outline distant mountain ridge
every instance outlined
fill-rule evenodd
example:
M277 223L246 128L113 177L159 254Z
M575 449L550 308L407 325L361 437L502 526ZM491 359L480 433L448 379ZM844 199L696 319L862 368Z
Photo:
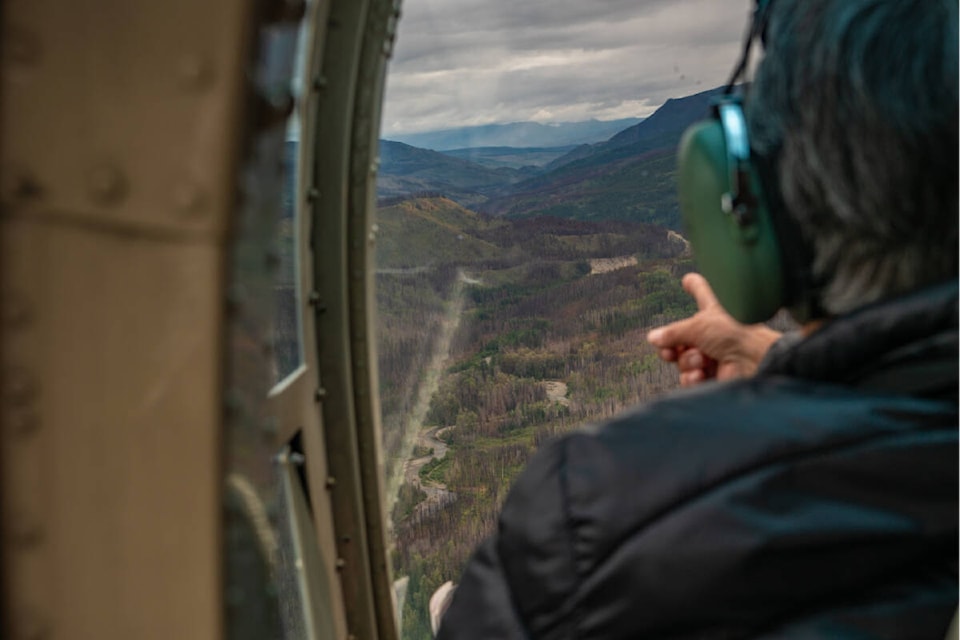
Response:
M379 198L394 198L426 192L439 193L465 206L477 205L488 199L491 194L532 174L508 167L492 168L426 149L416 147L399 142L382 140L380 144L380 167L377 182L377 193Z
M617 219L659 223L674 229L679 228L679 206L676 193L676 149L683 132L689 125L708 115L711 102L723 89L716 88L690 96L669 100L647 119L620 132L605 142L577 148L546 165L544 173L512 184L480 205L479 210L489 214L522 217L546 215L589 220Z
M607 139L626 128L641 122L641 117L605 121L595 120L549 124L522 122L453 128L419 133L389 135L388 139L422 148L439 151L483 147L557 147L596 143Z
M717 88L693 95L669 100L647 119L614 132L608 139L566 150L562 148L518 148L510 147L463 149L441 153L391 141L381 141L381 167L378 182L378 197L393 199L424 193L442 195L460 204L489 215L516 218L547 216L585 220L618 220L653 223L677 230L680 225L676 185L676 149L683 131L692 123L708 115L711 102L723 89Z

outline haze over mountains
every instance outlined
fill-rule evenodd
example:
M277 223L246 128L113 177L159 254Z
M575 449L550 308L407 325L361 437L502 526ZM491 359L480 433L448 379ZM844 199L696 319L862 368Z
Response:
M514 218L550 216L583 220L625 220L660 224L672 228L679 228L679 211L676 194L675 173L677 143L686 127L708 114L710 100L722 90L718 88L685 97L669 100L647 119L618 130L602 141L571 147L565 144L526 147L519 143L495 148L477 147L440 153L396 142L382 141L378 197L395 199L426 192L447 197L462 205L483 213Z
M607 138L641 121L641 117L606 121L595 120L549 124L522 122L465 127L420 133L391 135L391 140L423 148L442 151L456 149L486 147L552 147L593 143Z

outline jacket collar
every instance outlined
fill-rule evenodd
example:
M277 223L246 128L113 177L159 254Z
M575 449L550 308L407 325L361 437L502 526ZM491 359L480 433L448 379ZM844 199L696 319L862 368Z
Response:
M784 341L772 348L758 369L758 375L781 375L914 395L956 395L958 360L957 338L958 316L958 282L953 280L892 299L872 304L829 321L805 339Z

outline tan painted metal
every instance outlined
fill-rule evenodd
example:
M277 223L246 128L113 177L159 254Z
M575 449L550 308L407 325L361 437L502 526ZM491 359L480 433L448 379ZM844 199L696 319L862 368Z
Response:
M253 2L170 0L162 3L128 0L91 0L81 3L44 0L11 0L3 3L2 123L0 129L2 304L14 317L2 326L3 385L2 416L3 560L7 635L12 638L128 639L218 638L222 630L220 465L221 355L225 238L234 203L237 154L243 135L241 116Z
M219 300L214 293L221 276L218 248L201 244L183 245L22 219L5 219L1 249L4 285L18 292L28 314L20 328L4 336L4 364L14 377L4 381L24 388L22 397L4 401L4 534L4 562L8 580L13 638L31 638L37 627L63 638L216 638L220 633L218 448L219 398L217 391Z
M211 237L224 231L233 203L233 159L241 139L237 130L243 72L247 59L243 53L252 3L221 0L199 3L182 0L158 3L117 0L92 0L84 3L24 0L4 2L4 199L32 193L37 197L17 199L19 206L38 216L67 218L74 223L114 224L128 230Z

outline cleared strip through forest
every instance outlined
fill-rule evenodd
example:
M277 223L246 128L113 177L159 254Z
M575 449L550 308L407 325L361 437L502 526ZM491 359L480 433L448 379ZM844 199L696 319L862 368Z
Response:
M414 447L418 441L432 397L438 389L440 378L449 356L453 337L459 327L465 303L465 285L479 283L467 276L462 269L458 269L456 282L452 290L436 341L433 346L431 358L428 365L422 375L415 405L403 423L403 436L402 445L398 455L402 463L392 465L392 472L388 481L387 500L387 513L391 513L398 497L400 487L404 480L404 471L407 466L406 462L412 458Z

